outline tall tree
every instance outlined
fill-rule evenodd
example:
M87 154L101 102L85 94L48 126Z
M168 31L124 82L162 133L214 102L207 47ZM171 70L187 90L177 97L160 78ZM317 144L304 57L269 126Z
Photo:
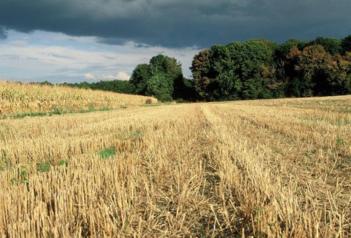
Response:
M210 59L212 52L208 49L201 51L196 55L195 54L192 64L191 69L193 76L195 88L201 100L209 100L214 99L214 89L218 87L216 78L216 74L214 72L212 63Z
M192 68L193 76L195 81L196 89L201 97L207 100L225 100L242 98L271 97L272 93L269 89L269 84L275 84L273 62L273 52L276 46L271 42L263 40L253 40L245 42L235 42L225 46L212 46L209 50L205 50L196 55L193 61Z
M330 54L320 45L312 45L306 47L301 51L295 48L292 49L288 55L288 59L295 63L294 65L295 73L292 75L296 76L290 80L287 91L292 92L292 96L317 96L336 95L348 93L350 83L348 73L350 62L340 55L336 55L334 56Z
M154 96L158 99L162 101L170 101L173 99L172 96L174 89L171 81L167 79L167 75L161 72L156 72L147 82L147 95Z
M150 66L147 64L139 64L134 70L131 77L130 82L134 85L136 94L140 94L145 95L147 90L147 82L152 76L152 74Z
M131 82L135 87L137 93L145 95L150 95L158 97L159 100L164 100L168 101L178 96L177 93L180 92L181 88L184 87L184 83L182 71L181 66L176 59L163 55L158 55L153 57L152 57L149 64L138 65L134 71L131 78ZM175 88L177 89L175 94Z

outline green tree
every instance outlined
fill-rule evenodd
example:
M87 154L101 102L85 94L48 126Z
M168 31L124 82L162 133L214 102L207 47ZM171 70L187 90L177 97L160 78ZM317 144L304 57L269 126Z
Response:
M131 84L133 84L135 88L135 92L138 94L140 94L145 95L147 90L147 82L152 76L152 72L149 64L140 64L135 68L133 72L130 80Z
M195 54L192 64L191 69L193 76L195 89L200 99L205 100L214 100L215 91L218 87L218 82L216 78L216 74L214 70L213 63L213 59L211 62L213 51L208 49L201 51L196 55Z
M174 89L171 81L167 79L167 75L163 73L155 73L147 82L147 95L154 96L158 99L162 101L171 101L173 92Z
M134 71L131 78L131 82L135 87L137 94L156 96L159 100L164 101L174 100L172 98L182 97L182 91L185 87L185 83L183 77L181 66L176 59L161 54L151 58L149 64L138 65Z
M173 89L172 98L169 100L183 98L185 97L184 93L186 89L185 80L183 76L181 65L179 64L175 58L172 58L167 56L161 55L157 55L150 60L150 66L152 70L153 73L156 74L160 72L165 75L167 81L168 80L168 84L172 85Z
M98 90L108 91L120 93L130 94L134 94L135 90L134 85L129 82L131 81L119 80L114 80L110 81L104 81L94 82L88 83L90 82L84 82L71 84L67 83L63 83L63 85L68 86L80 88Z
M176 88L175 89L175 93L178 93L180 96L177 97L178 100L195 101L199 100L198 94L197 93L195 89L195 81L191 79L183 78L183 81L184 85L182 89Z
M305 43L301 41L294 39L290 39L277 47L274 53L274 57L273 62L274 60L275 75L280 85L277 95L278 94L281 96L285 95L290 96L299 96L298 86L298 82L295 80L299 77L296 72L295 67L297 63L297 58L295 54L300 54L302 49L305 47Z
M241 90L243 86L243 84L239 77L231 70L232 71L227 71L221 74L218 78L221 97L226 99L227 100L232 100L239 99L241 94Z
M349 82L348 71L350 67L350 62L340 55L333 56L326 51L322 45L312 45L306 47L301 51L295 48L290 51L288 58L292 59L295 64L294 68L296 72L293 77L288 86L290 92L293 92L293 96L320 96L344 94L349 92Z
M326 51L332 55L334 55L342 53L342 41L338 39L333 38L329 38L319 37L314 40L308 43L307 46L316 45L321 45Z
M346 37L342 40L342 48L343 52L350 52L351 50L351 35L350 35Z
M225 46L213 46L208 50L204 50L194 57L192 68L193 75L195 82L196 89L202 98L208 100L226 100L242 98L270 97L274 94L269 93L268 87L272 84L276 85L273 64L273 53L276 45L270 41L260 40L253 40L244 42L235 42Z

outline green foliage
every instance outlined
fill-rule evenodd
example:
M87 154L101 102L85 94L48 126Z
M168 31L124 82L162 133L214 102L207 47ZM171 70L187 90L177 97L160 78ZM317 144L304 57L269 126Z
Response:
M274 83L275 79L273 71L273 53L276 46L274 43L263 40L252 40L244 42L235 42L225 46L213 46L210 50L205 50L196 55L192 64L192 68L196 89L201 98L211 101L214 100L228 100L244 98L270 97L267 93L269 85Z
M131 82L134 86L136 88L136 92L143 95L147 95L154 96L158 99L162 101L170 101L174 98L182 97L183 95L182 91L186 88L185 83L183 77L181 66L175 59L167 56L161 55L157 55L151 59L149 64L138 65L134 71L131 78Z
M134 130L136 131L131 131L129 134L128 139L136 140L142 138L144 134L141 130Z
M173 90L174 90L171 80L167 80L167 76L162 73L158 73L154 75L147 81L147 95L154 96L158 99L162 101L171 101L172 99Z
M219 83L220 95L224 98L228 100L232 100L237 99L240 97L240 93L243 86L243 83L237 75L235 75L234 71L230 70L226 72L225 72L219 76Z
M72 84L65 83L64 85L74 87L88 89L99 90L115 92L119 93L132 94L136 93L136 90L134 86L130 81L120 80L113 80L111 81L102 81L90 83L86 82L84 82Z
M37 171L42 173L47 172L49 172L51 168L51 166L50 162L39 162L41 163L37 163Z
M212 51L207 49L200 52L194 57L191 68L194 80L195 89L199 95L200 99L214 99L215 91L218 87L215 73L213 71L213 66L211 60Z
M0 153L0 171L5 170L11 167L12 165L11 160L7 158L7 156L4 151L1 155Z
M120 135L119 134L119 139L126 140L137 140L141 139L144 135L143 131L139 129L135 130L127 131L126 132ZM150 105L150 106L154 107L156 105L154 104Z
M302 51L295 48L292 49L288 55L288 61L294 66L287 76L292 78L287 85L287 91L289 96L318 96L335 95L346 94L350 92L350 79L349 72L350 62L344 59L342 56L338 54L334 56L325 50L323 46L319 45L313 45L305 47Z
M291 83L289 81L294 79L297 75L294 75L295 71L295 67L296 61L293 61L296 59L291 57L291 52L294 52L302 50L305 46L306 44L303 42L295 39L291 39L279 45L276 49L275 49L273 58L274 62L275 75L277 79L281 84L283 88L285 88L287 84ZM282 91L286 91L286 88L285 90Z
M235 42L222 46L216 45L200 52L195 56L191 68L194 79L194 86L200 98L207 101L220 100L269 98L288 96L317 96L346 94L351 92L351 53L342 54L343 51L351 50L350 37L341 41L337 39L320 37L308 43L297 40L290 40L280 45L264 40L253 40L242 42Z
M41 82L38 84L51 86L54 85L48 81L42 81L44 82Z
M182 84L181 86L177 85L175 85L175 89L174 92L175 98L179 101L194 101L198 99L198 96L196 91L195 88L194 80L183 78L182 80Z
M21 119L27 117L38 117L49 116L66 114L71 113L77 113L74 111L68 111L57 108L55 108L54 111L46 112L31 112L19 113L11 115L11 114L7 116L0 116L0 119L10 118L15 119ZM85 109L79 111L79 113L85 113L97 111L108 111L112 109L105 107L97 109L92 105L90 105L87 110Z
M22 166L17 169L17 173L16 177L15 177L11 179L11 183L14 185L19 185L23 184L28 185L29 183L29 174L26 168Z
M68 161L66 160L60 160L58 164L59 166L66 167L68 166Z
M64 112L61 108L57 107L55 107L54 109L53 107L52 114L55 115L60 115L64 113Z
M134 86L135 90L136 93L139 94L145 95L146 93L147 81L152 75L150 66L147 64L140 64L135 68L131 77L130 83Z
M345 145L345 142L342 138L338 137L337 136L336 142L336 146L341 146Z
M320 45L329 53L333 55L339 54L342 53L342 41L338 39L333 38L329 38L319 37L314 40L308 43L307 46L314 45Z
M346 37L342 40L342 48L343 52L350 52L351 50L351 35L350 35Z
M113 147L109 147L111 148L107 148L100 151L99 154L100 158L104 160L108 159L116 155L116 149Z

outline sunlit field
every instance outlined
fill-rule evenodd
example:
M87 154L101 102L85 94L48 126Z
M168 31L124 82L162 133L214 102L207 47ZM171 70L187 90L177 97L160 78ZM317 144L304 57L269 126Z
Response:
M36 93L37 85L30 90L34 94L28 99L5 99L2 85L1 114L41 110L39 106L32 107L21 102L36 100L40 97L47 98L50 105L62 99L69 111L76 108L88 107L90 98L99 98L97 107L112 106L116 110L35 117L0 119L0 237L253 237L351 237L351 96L301 99L294 99L146 106L120 108L121 103L145 104L145 97L126 96L116 103L115 94L69 89L55 96ZM42 109L50 111L53 107L49 106Z
M59 86L55 86L15 83L0 81L0 118L11 117L18 117L42 115L49 114L61 114L71 112L86 112L100 110L107 110L130 106L141 105L147 103L154 103L158 101L155 98L139 96L97 91L80 89L76 89L68 87Z

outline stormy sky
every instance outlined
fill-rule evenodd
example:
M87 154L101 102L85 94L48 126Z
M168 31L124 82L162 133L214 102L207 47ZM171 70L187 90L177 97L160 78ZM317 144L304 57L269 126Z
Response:
M351 0L345 0L31 0L0 0L0 78L28 81L41 81L46 80L58 82L121 78L127 80L136 64L147 62L152 55L162 53L177 57L182 64L186 75L190 76L189 68L192 56L200 49L216 44L222 44L237 40L243 40L255 38L265 38L279 42L292 38L308 40L318 36L343 37L351 33Z

